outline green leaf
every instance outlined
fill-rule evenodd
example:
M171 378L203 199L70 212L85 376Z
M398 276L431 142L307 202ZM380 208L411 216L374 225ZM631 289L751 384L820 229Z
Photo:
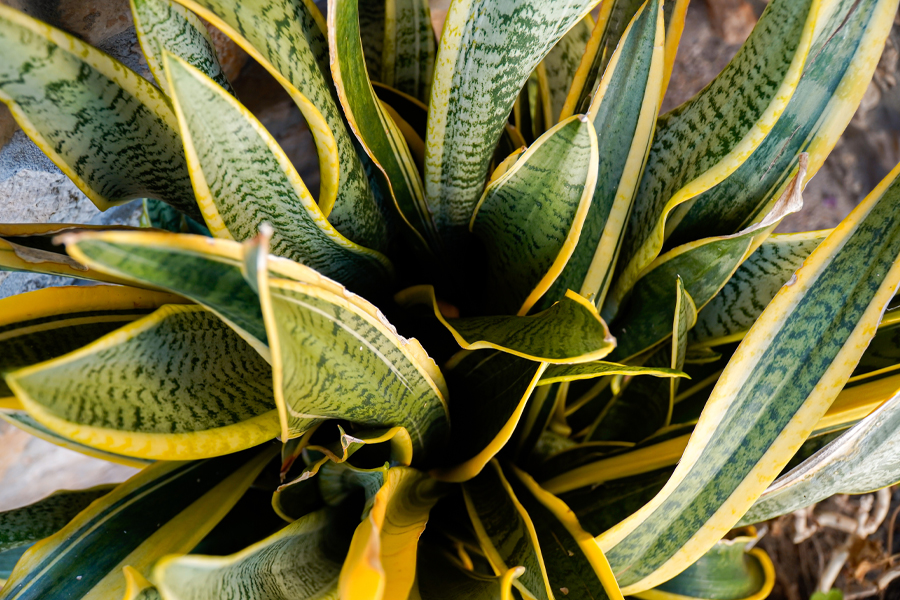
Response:
M446 366L449 383L454 395L450 407L450 416L453 426L449 446L441 460L446 466L433 473L442 480L454 482L466 481L479 473L485 466L509 441L523 413L528 400L546 367L546 363L536 363L500 351L477 350L459 352Z
M213 236L244 241L255 236L263 222L271 224L274 230L271 247L273 253L307 265L359 291L377 289L393 276L390 261L378 252L361 247L344 238L327 220L314 201L288 158L252 114L213 81L180 59L168 54L164 63L184 141L198 202Z
M126 586L124 600L163 600L158 590L139 572L130 566L123 566L123 572L126 582Z
M295 600L309 598L336 598L338 576L350 541L340 516L334 509L323 509L304 516L273 535L229 557L193 555L165 558L154 568L153 577L166 600L215 600L232 597L251 598L265 598L269 600Z
M525 566L525 573L512 583L526 596L538 600L548 600L553 597L534 526L528 514L517 499L496 460L492 460L477 476L464 483L462 487L467 510L482 548L495 573L502 573L517 566Z
M894 170L805 261L794 282L779 292L744 339L718 381L670 482L648 505L599 538L627 594L649 589L681 572L715 543L717 534L731 528L781 470L834 401L875 332L875 327L900 282L900 219L898 215L900 168Z
M597 175L597 135L591 122L583 117L571 117L544 134L499 177L493 178L471 215L469 228L484 244L487 254L487 302L499 312L525 315L549 289L574 251L590 206Z
M778 202L764 220L736 234L699 240L671 250L654 260L635 283L627 298L627 304L617 316L613 324L613 332L621 342L612 355L615 360L624 361L652 347L670 334L675 299L672 295L671 281L676 277L681 277L696 310L702 309L730 279L740 265L770 233L785 216L802 208L802 187L806 172L806 159L801 157L796 174ZM696 313L691 320L691 327L697 321Z
M671 476L674 466L671 466L611 481L561 494L560 498L574 511L580 524L593 535L600 535L638 510L648 502L660 491Z
M534 69L559 40L589 12L596 0L574 0L560 5L539 0L473 0L453 3L448 12L439 46L431 94L426 147L425 181L426 197L440 231L449 230L451 238L461 235L469 221L483 188L492 154L519 92Z
M108 452L149 459L176 460L203 458L234 452L272 439L278 432L278 418L271 388L271 368L254 350L211 313L200 307L168 305L68 355L7 374L6 381L29 414L49 429L76 442Z
M446 385L437 367L418 342L400 337L378 309L361 298L332 288L282 279L269 279L266 269L259 271L260 298L271 348L276 402L281 420L283 441L298 436L320 419L338 418L373 427L403 426L411 437L414 455L413 464L421 464L428 454L442 447L449 432Z
M878 330L862 357L850 382L874 378L896 370L900 364L900 322L900 311L894 310L886 313L879 324Z
M359 0L329 0L329 39L333 72L336 88L349 125L387 181L383 187L391 197L405 223L411 228L424 246L436 252L441 246L424 197L424 189L410 150L394 120L387 114L375 93L367 74L360 33ZM423 5L423 0L390 0L385 3L385 36L383 70L382 75L393 72L390 63L396 60L396 40L389 40L389 33L396 33L396 2Z
M357 244L382 252L387 243L387 227L368 180L352 136L344 122L330 77L324 18L310 0L263 0L252 2L233 0L176 0L181 4L200 15L231 38L272 74L294 100L309 125L318 153L321 177L319 207L338 231Z
M339 578L339 593L341 600L358 600L408 598L414 585L419 537L425 528L431 509L442 494L441 486L427 475L411 468L399 466L387 470L382 488L374 495L371 508L354 534Z
M775 569L767 554L760 548L747 549L754 538L739 537L731 540L721 540L696 562L679 575L655 588L635 595L642 600L681 600L688 598L707 600L760 600L766 598L772 591L775 581Z
M900 394L894 397L841 436L827 445L790 472L777 480L763 493L741 520L742 523L754 523L792 512L820 501L835 494L858 494L870 492L893 484L900 480L900 462L897 451L898 435L900 428Z
M109 227L72 224L0 224L0 270L41 273L111 283L126 283L121 279L112 277L88 267L69 256L65 248L53 244L57 235L87 231L94 231L136 229L128 227Z
M614 348L615 340L609 336L608 329L591 303L571 291L559 302L543 312L529 316L501 316L454 318L446 318L442 314L432 286L415 286L399 293L395 299L402 305L417 303L432 305L435 315L454 337L461 347L467 350L494 349L530 360L565 364L592 362L605 356ZM581 334L576 337L568 336L570 331L577 331Z
M385 0L361 0L359 27L366 68L370 78L374 82L380 82L385 36Z
M427 103L429 99L434 70L436 44L428 0L385 0L385 21L380 82Z
M809 179L813 177L823 163L859 105L872 77L889 31L886 19L895 12L895 0L841 0L827 10L823 7L817 31L803 73L789 104L763 142L744 163L723 182L676 208L668 219L666 226L667 246L679 245L702 237L733 233L762 218L787 184L797 153L809 153Z
M544 372L537 386L542 386L560 382L590 379L604 376L621 375L629 376L640 375L649 375L655 377L676 378L688 376L679 370L660 367L639 366L600 361L569 365L550 365Z
M516 427L512 444L516 456L527 458L531 456L543 435L553 423L564 406L569 386L566 382L542 386L539 380L528 401L522 422Z
M299 476L291 481L280 486L273 497L273 505L276 505L279 494L293 486L307 480L315 475L328 463L345 463L356 451L367 445L389 442L391 447L391 463L395 465L409 466L412 460L413 454L411 439L408 432L402 427L370 430L353 435L347 435L342 427L338 425L339 439L328 445L310 445L301 443L297 449L309 456L311 461ZM305 440L305 435L298 439Z
M644 0L614 0L600 5L595 26L567 95L563 111L563 116L584 110L609 68L614 53L627 35L627 28L645 4ZM659 97L659 103L665 94L666 89L674 64L675 57L682 33L689 0L675 0L664 4L664 41L665 61Z
M817 591L811 595L810 600L843 600L843 592L838 589L832 589L826 593L826 592Z
M608 562L593 537L581 528L574 514L561 500L544 490L527 474L514 467L510 467L509 483L516 497L533 521L549 580L551 590L558 591L567 598L592 600L600 598L622 600L622 594Z
M567 472L554 472L542 465L541 473L547 472L548 476L541 483L542 487L552 494L563 494L589 486L598 486L605 483L656 471L675 465L682 456L690 438L689 434L663 440L657 443L647 443L638 448L634 448L634 444L627 444L632 447L623 452L581 465L573 465L572 455L582 454L591 459L591 454L583 452L591 449L591 444L584 444L570 448L559 453L560 460L554 462L571 469ZM621 449L623 442L612 442ZM593 442L598 445L604 442Z
M196 218L200 215L194 199L175 118L163 95L152 84L105 54L78 39L4 5L0 10L0 52L5 58L0 67L0 100L7 105L20 126L51 160L102 210L135 198L157 198Z
M588 45L594 25L594 20L587 14L583 19L576 24L557 42L537 68L537 73L541 86L543 109L550 123L554 124L562 120L561 115L568 91L575 77L578 67Z
M771 235L741 264L721 290L699 311L697 323L690 333L691 346L716 346L740 340L746 333L778 291L793 275L807 257L829 234L831 230L821 231Z
M145 469L90 506L59 532L33 547L22 557L0 594L1 600L24 600L63 597L84 600L121 598L126 590L126 579L122 572L123 561L145 576L156 561L166 554L187 552L199 542L230 509L253 482L262 469L277 453L276 445L207 460L190 462L161 462Z
M234 91L227 79L218 60L213 42L204 24L191 12L169 0L130 0L131 9L139 42L148 65L155 79L165 94L172 96L164 69L164 54L167 52L179 57L204 73L232 95Z
M612 399L588 431L585 441L617 441L640 442L671 423L678 378L639 377L630 380L619 394ZM686 348L687 331L696 321L696 308L680 277L675 275L675 294L670 346L662 345L645 360L644 365L653 368L667 368L678 372L683 368Z
M635 204L629 218L615 281L601 313L610 318L616 314L625 295L657 256L662 248L666 218L675 207L707 190L736 170L763 141L794 93L807 56L820 13L817 0L773 0L766 8L749 38L724 70L695 97L659 119L647 160L647 166L636 195L641 200Z
M640 10L629 25L624 37L586 110L597 134L599 166L592 202L577 247L544 300L555 301L568 289L575 290L601 307L606 295L622 242L622 238L645 162L659 108L664 64L663 39L663 3L653 1Z
M132 288L107 286L67 286L43 289L0 299L0 375L16 369L48 360L78 349L94 340L142 317L165 304L186 302L175 295ZM0 380L0 398L12 395L12 391Z
M166 289L193 300L210 309L233 329L268 361L270 356L262 312L255 287L250 285L242 273L245 255L252 247L231 241L188 235L177 235L156 232L131 231L127 232L88 232L63 238L67 250L96 272L133 285ZM273 275L323 285L343 294L341 286L305 266L278 257L269 257L267 264Z
M451 556L429 546L425 546L419 551L418 562L418 575L410 600L455 600L463 597L469 600L514 600L512 589L516 579L525 573L525 568L517 566L497 576L486 575L468 569Z
M30 545L54 534L65 526L79 513L95 500L107 494L113 489L114 485L102 485L88 489L74 491L66 490L58 491L35 503L16 509L0 512L0 552L26 545Z

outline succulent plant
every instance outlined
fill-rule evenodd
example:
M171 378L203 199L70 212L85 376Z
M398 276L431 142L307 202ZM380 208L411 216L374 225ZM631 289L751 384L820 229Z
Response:
M688 7L683 0L504 0L453 0L437 40L426 0L328 0L327 20L310 0L130 0L135 26L154 83L77 38L0 5L0 96L24 131L100 209L143 197L147 228L35 223L0 225L0 268L79 277L102 285L47 288L0 301L0 417L39 437L92 456L145 468L122 485L56 493L36 504L0 514L0 600L68 598L197 600L613 598L762 598L772 589L774 573L751 525L840 493L863 493L900 480L897 316L889 310L900 279L900 166L834 230L773 235L779 221L802 206L802 190L837 142L871 81L899 0L772 0L729 66L691 100L659 117ZM320 182L316 198L273 137L234 95L202 19L228 35L275 78L300 109L315 143Z

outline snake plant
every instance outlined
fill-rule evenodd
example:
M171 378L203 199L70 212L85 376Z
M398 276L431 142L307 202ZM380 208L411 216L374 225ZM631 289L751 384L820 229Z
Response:
M773 589L773 564L755 544L754 524L838 493L864 493L899 480L900 317L890 309L900 280L900 165L835 230L773 235L782 218L802 207L802 191L841 136L872 78L900 0L772 0L732 62L694 98L660 116L688 7L685 0L479 0L452 0L440 36L434 36L427 0L328 0L327 19L310 0L130 0L133 21L153 82L83 42L11 8L0 6L0 96L24 131L101 210L142 197L147 228L36 223L0 225L0 268L77 277L102 284L44 289L0 300L0 417L39 437L92 456L143 468L119 486L59 492L35 504L0 514L0 599L340 600L549 599L759 599ZM315 144L320 186L311 192L272 135L241 103L217 59L207 22L234 40L285 89L304 117Z

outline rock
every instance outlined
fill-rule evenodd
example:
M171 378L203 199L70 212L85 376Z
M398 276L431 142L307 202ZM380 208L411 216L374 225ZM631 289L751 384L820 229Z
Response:
M0 421L0 511L7 510L32 503L60 489L81 489L107 483L117 483L125 480L136 473L136 469L88 457L70 450L56 446Z
M17 131L11 137L11 141L0 150L0 221L7 223L28 223L35 222L138 225L141 211L141 201L136 201L102 212L28 139L22 131ZM87 282L70 278L26 273L0 271L0 298L55 285L79 285Z

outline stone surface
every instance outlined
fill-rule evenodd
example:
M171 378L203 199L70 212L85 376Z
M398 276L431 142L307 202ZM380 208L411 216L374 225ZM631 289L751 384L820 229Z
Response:
M117 483L125 480L135 473L136 469L91 458L51 444L0 421L0 491L0 511L32 503L60 489L80 489L106 483Z

